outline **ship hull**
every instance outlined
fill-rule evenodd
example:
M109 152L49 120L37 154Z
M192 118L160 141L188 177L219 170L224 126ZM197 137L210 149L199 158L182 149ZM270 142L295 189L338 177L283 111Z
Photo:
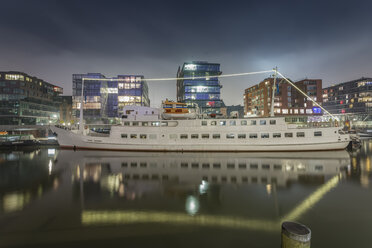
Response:
M211 142L202 144L194 143L187 143L177 144L166 141L147 144L145 143L138 144L134 143L124 143L119 140L108 137L91 137L72 132L68 130L52 127L52 131L58 134L58 141L61 148L72 149L99 150L124 151L147 151L170 152L259 152L302 151L313 151L336 150L341 150L346 148L350 141L349 139L339 140L331 141L333 140L319 139L319 143L314 140L303 139L301 143L297 141L294 143L274 143L273 141L260 144L247 142L243 144L224 143L223 141L213 143Z

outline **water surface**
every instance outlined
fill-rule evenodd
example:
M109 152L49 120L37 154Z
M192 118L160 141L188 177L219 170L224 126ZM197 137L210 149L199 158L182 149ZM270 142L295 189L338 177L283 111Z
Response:
M372 247L372 214L371 169L372 141L365 140L360 151L350 153L346 151L286 153L140 153L60 150L52 148L29 151L0 152L0 246L45 247L100 247L104 246L161 247L280 247L280 224L284 221L296 221L307 225L312 231L312 247Z

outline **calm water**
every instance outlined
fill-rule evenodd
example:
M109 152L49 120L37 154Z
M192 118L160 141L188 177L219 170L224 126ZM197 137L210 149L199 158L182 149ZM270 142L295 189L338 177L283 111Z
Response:
M285 220L299 221L312 229L312 247L372 247L372 174L371 169L372 141L365 140L360 150L351 154L346 151L331 152L287 153L136 153L59 150L53 148L30 151L0 152L0 246L55 247L100 247L104 246L151 247L280 247L280 223Z

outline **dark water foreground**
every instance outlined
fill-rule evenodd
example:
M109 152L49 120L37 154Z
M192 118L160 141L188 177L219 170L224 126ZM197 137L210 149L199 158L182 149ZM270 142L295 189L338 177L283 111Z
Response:
M312 247L372 247L372 174L371 169L372 141L366 140L360 151L350 154L346 151L330 152L286 153L139 153L83 151L44 149L32 151L17 151L0 153L0 246L39 247L223 247L280 247L280 223L286 220L297 221L305 224L312 229Z

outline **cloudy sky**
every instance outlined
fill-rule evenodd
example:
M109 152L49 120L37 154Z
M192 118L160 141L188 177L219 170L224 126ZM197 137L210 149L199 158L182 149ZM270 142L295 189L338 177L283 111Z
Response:
M294 80L305 78L321 78L324 86L363 77L372 77L372 1L327 0L259 1L213 1L175 0L169 1L155 0L151 1L77 0L2 0L0 7L0 71L16 70L22 71L63 87L65 94L72 94L72 73L99 72L109 77L121 74L141 74L148 78L175 77L179 65L186 61L198 60L219 63L224 74L264 70L271 69L276 66L284 74ZM222 79L222 97L227 105L243 103L243 90L265 78L266 75ZM175 80L164 82L149 82L150 96L153 106L159 106L161 100L166 98L175 99L176 95Z

